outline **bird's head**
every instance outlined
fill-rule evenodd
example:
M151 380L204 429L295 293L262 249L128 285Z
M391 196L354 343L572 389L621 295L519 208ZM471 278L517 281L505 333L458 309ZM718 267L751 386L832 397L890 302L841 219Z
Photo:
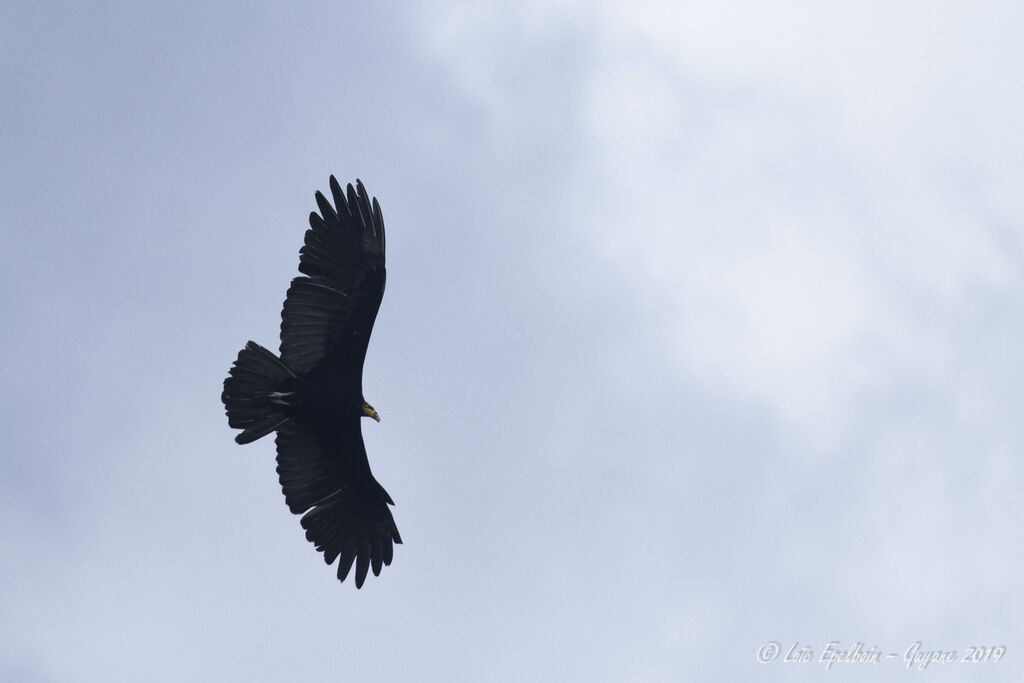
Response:
M362 416L370 417L379 423L381 420L379 415L375 409L364 399L362 403Z

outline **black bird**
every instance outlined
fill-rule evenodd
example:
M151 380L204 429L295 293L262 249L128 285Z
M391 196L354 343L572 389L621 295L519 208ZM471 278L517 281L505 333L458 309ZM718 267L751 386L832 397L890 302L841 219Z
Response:
M230 427L244 430L234 438L238 444L250 443L276 430L277 470L288 508L300 518L307 537L330 565L339 556L337 578L344 582L354 563L356 588L361 587L371 566L375 576L393 560L393 543L403 543L389 507L395 503L371 473L361 432L361 416L381 420L362 393L362 372L367 346L385 287L385 236L381 210L375 197L371 201L359 179L344 192L332 175L329 182L334 206L318 190L314 195L321 214L311 213L300 256L299 275L291 281L282 309L280 357L250 340L240 352L225 381L222 396Z

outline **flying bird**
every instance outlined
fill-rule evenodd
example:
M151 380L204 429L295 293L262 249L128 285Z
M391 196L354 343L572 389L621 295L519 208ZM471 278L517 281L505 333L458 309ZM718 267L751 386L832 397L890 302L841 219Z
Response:
M314 194L320 213L311 212L298 267L302 274L291 281L282 309L280 357L250 340L239 353L224 382L222 397L230 427L243 430L234 440L244 445L276 431L277 473L290 512L303 515L301 525L329 566L338 557L337 578L344 582L354 563L356 588L361 588L370 567L376 576L393 558L393 544L403 543L389 507L395 503L371 473L361 431L361 417L381 421L377 412L363 397L362 372L367 346L385 288L385 234L381 211L376 198L370 199L359 179L344 192L333 175L329 182L334 206L318 191Z

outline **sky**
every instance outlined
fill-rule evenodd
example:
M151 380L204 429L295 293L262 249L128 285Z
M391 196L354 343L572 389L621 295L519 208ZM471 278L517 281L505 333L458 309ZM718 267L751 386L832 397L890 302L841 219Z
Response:
M448 0L434 3L5 3L0 12L0 318L6 361L0 368L0 679L26 681L222 680L623 681L1019 680L1024 670L1024 551L1018 523L1024 474L1024 192L1024 10L1019 3L737 3ZM381 576L339 585L283 503L270 439L238 448L218 400L226 371L247 339L276 348L280 309L314 199L332 173L379 198L388 230L388 285L363 372L365 393L384 421L362 425L373 472L391 494L404 543ZM821 662L826 648L879 653L879 662ZM960 662L974 648L1005 647L1000 661ZM913 654L952 652L956 661L919 665Z

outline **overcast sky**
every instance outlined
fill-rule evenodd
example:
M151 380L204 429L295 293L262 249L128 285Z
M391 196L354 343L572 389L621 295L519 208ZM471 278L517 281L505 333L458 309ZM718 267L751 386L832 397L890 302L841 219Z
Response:
M524 681L1020 680L1024 667L1024 554L1020 532L1024 395L1024 10L1019 3L901 3L469 2L369 3L5 3L0 15L0 318L5 360L0 366L0 679L23 681L343 680ZM280 309L314 199L332 173L345 183L359 177L381 202L388 230L388 287L365 364L364 391L384 420L362 425L373 471L393 497L404 544L380 577L339 585L283 503L270 439L236 447L218 396L228 367L248 338L276 349ZM910 674L902 657L917 640L924 651L1007 646L1002 662L937 664ZM882 662L825 666L817 661L829 641L881 652ZM812 647L813 663L783 663L792 644ZM758 664L759 648L777 641L777 660Z

